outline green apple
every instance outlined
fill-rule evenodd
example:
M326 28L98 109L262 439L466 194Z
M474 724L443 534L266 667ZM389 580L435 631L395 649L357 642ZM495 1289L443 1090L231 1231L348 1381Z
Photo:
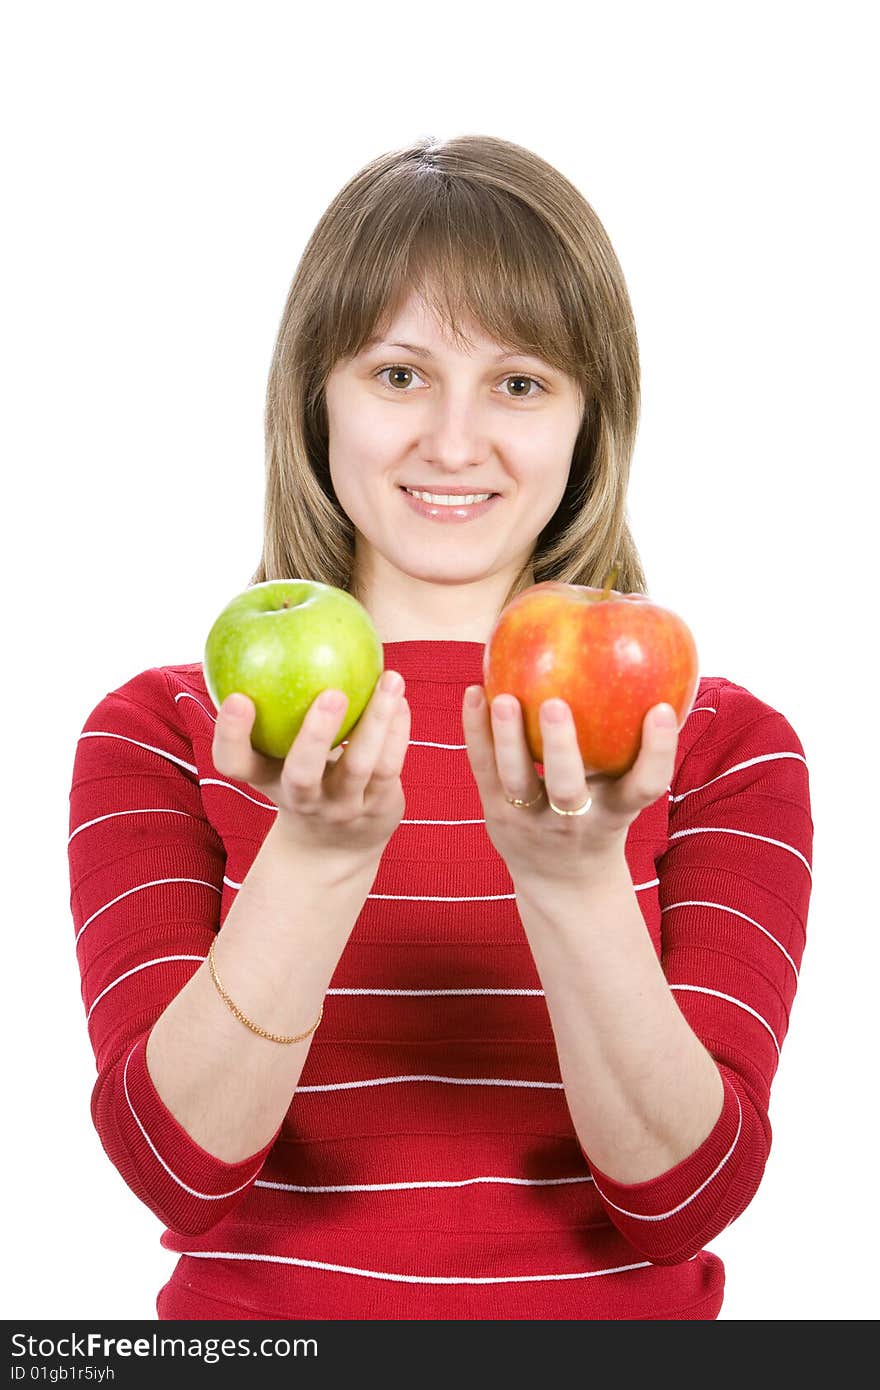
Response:
M217 709L233 691L248 695L257 709L250 742L256 750L276 758L285 758L313 701L326 688L340 689L349 699L333 747L337 747L359 720L384 669L383 646L367 609L347 591L316 581L296 578L256 583L231 600L215 620L206 640L203 665L206 687Z

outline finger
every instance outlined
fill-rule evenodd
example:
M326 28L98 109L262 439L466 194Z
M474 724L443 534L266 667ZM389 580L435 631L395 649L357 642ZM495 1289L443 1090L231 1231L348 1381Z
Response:
M526 741L521 705L515 696L506 693L497 696L492 700L490 710L492 735L498 773L506 795L523 800L531 800L542 788Z
M677 716L671 706L661 704L650 709L643 719L641 742L636 760L628 772L609 788L608 802L611 808L633 814L652 804L660 797L667 793L673 776L678 742ZM659 717L666 711L671 711L671 722L663 723Z
M270 759L253 748L250 738L256 716L256 705L247 695L237 692L226 697L218 711L212 745L212 760L216 769L224 775L257 787L274 780L277 776L277 761Z
M373 775L405 687L405 682L398 672L389 669L383 673L347 747L344 757L334 769L328 784L346 795L363 790Z
M373 772L372 780L381 786L389 781L395 781L400 778L407 749L409 745L411 732L411 710L406 697L402 694L399 699Z
M311 705L284 761L281 776L282 784L295 803L304 806L319 799L330 750L340 728L348 703L347 697L341 690L327 689L321 693Z
M499 775L491 727L490 712L482 686L470 686L465 692L462 709L462 721L468 758L484 806L490 797L507 796ZM476 698L476 705L469 704L469 697L474 694Z
M637 774L633 777L635 793L642 805L649 805L668 791L674 772L679 730L676 712L670 704L660 704L651 708L643 721L640 751L631 773Z
M542 702L538 712L543 748L544 778L547 796L560 810L573 811L583 806L590 792L586 780L573 717L568 704L561 699L553 698Z

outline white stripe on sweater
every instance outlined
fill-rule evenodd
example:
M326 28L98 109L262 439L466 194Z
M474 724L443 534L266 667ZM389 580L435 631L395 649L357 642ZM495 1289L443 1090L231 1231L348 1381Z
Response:
M77 943L85 930L96 918L115 904L130 895L144 890L151 887L169 883L192 883L206 886L222 896L221 891L215 884L208 881L185 877L172 877L139 884L118 895L93 913L85 922L76 935L75 942Z
M772 1028L764 1017L750 1006L740 999L710 988L689 984L675 984L669 983L669 989L701 993L719 998L731 1003L747 1012L757 1019L768 1032L773 1040L777 1053L781 1056L780 1045Z
M432 825L445 826L468 825L481 825L485 823L485 817L478 817L479 818L445 820L427 819L414 819L402 818L399 825Z
M191 1258L251 1261L285 1264L390 1281L416 1284L473 1285L535 1282L580 1279L616 1274L652 1267L652 1261L644 1261L602 1269L554 1274L478 1277L459 1277L401 1274L278 1255L224 1251L181 1250L174 1252Z
M615 1210L631 1218L646 1221L656 1221L663 1220L675 1215L694 1200L718 1174L733 1154L741 1133L743 1122L742 1109L738 1094L734 1090L739 1112L737 1130L730 1147L711 1174L694 1192L675 1207L665 1212L653 1215L647 1215L629 1210L617 1205L606 1196L597 1182L595 1183L596 1189L604 1202Z
M534 1186L558 1185L593 1182L592 1174L567 1177L540 1179L529 1179L495 1175L475 1177L463 1180L445 1180L331 1185L301 1185L257 1179L254 1185L275 1190L309 1193L323 1193L402 1190L432 1188L454 1188L483 1183L497 1183L513 1185Z
M175 694L174 699L176 703L184 698L192 700L206 715L212 722L216 723L216 714L211 712L197 697L186 691L182 691Z
M123 1082L126 1099L132 1115L146 1142L159 1163L168 1174L180 1187L191 1195L206 1200L221 1200L234 1195L242 1191L253 1183L254 1174L238 1187L226 1192L207 1194L199 1191L187 1185L164 1161L146 1131L133 1106L127 1084L127 1074L131 1056L141 1040L140 1039L134 1045L128 1055L123 1072ZM262 1159L260 1165L256 1172L260 1171L263 1165Z
M146 961L125 972L110 983L97 995L87 1013L87 1024L90 1020L92 1013L98 1002L111 990L123 980L151 966L172 961L197 961L201 964L207 957L199 955L172 955L166 957L156 958Z
M502 899L515 899L516 893L479 896L445 897L425 895L398 895L371 893L367 895L369 899L377 899L403 901L463 902L472 902ZM659 878L655 878L633 886L637 892L659 885Z
M406 901L455 902L477 902L512 899L516 897L515 893L507 894L495 894L476 896L452 897L446 897L423 895L397 895L368 893L367 899L382 899ZM229 887L238 891L243 887L242 882L235 881L224 875L222 882Z
M748 922L769 938L790 963L796 979L800 978L799 973L792 957L775 937L757 921L746 914L723 903L704 900L682 900L667 905L661 912L661 916L674 909L693 905L712 907L737 916Z
M758 756L736 764L704 783L672 797L673 802L681 801L686 797L700 791L725 777L745 768L762 762L787 758L800 760L807 767L806 760L801 754L793 752L777 752Z
M187 812L163 807L155 807L151 808L138 808L110 813L97 817L78 826L71 833L68 840L68 846L73 838L83 830L99 823L117 816L151 814L177 814L193 819L198 819Z
M411 1075L399 1075L344 1082L306 1085L298 1084L294 1093L294 1098L302 1092L325 1092L413 1082L431 1082L455 1085L472 1085L503 1086L548 1089L563 1089L563 1083L517 1079L491 1078L454 1077L430 1074L413 1074Z
M420 988L359 988L328 988L326 993L337 995L421 996L458 996L479 995L483 996L502 995L529 996L544 996L544 990L535 988L440 988L436 989Z
M204 777L199 779L199 786L212 785L221 786L238 794L261 808L273 813L277 814L278 807L274 804L259 800L222 778ZM485 817L453 819L412 819L402 818L398 825L481 825L485 823Z
M369 893L367 898L377 900L407 901L446 902L478 902L515 899L516 893L489 894L485 895L448 896L424 895L404 895Z
M727 834L755 839L783 848L803 862L812 880L812 871L809 863L801 852L787 843L762 835L728 827L709 826L682 829L669 835L670 842L681 837L698 834L713 833Z
M198 768L173 755L168 751L133 738L110 731L93 730L82 733L79 739L101 737L119 739L143 748L157 754L162 757L197 775Z
M221 786L233 791L259 807L277 813L278 808L275 804L259 800L233 784L221 778L206 777L199 779L199 786L212 785Z

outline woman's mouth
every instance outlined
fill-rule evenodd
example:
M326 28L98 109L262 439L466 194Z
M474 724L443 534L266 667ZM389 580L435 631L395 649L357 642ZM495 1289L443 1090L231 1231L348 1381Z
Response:
M400 487L402 492L413 511L426 518L434 521L451 523L468 521L484 515L498 499L499 493L480 493L459 495L439 493L431 493Z

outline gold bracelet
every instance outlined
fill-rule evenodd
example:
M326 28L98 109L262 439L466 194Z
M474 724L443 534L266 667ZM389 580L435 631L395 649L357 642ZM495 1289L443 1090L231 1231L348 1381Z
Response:
M323 1014L323 1003L316 1023L308 1030L302 1034L289 1037L274 1034L263 1029L251 1022L246 1016L236 1005L224 989L217 974L214 957L215 938L211 945L208 955L209 968L214 983L221 997L235 1016L253 1032L271 1041L282 1044L289 1044L303 1040L316 1030L321 1021Z

